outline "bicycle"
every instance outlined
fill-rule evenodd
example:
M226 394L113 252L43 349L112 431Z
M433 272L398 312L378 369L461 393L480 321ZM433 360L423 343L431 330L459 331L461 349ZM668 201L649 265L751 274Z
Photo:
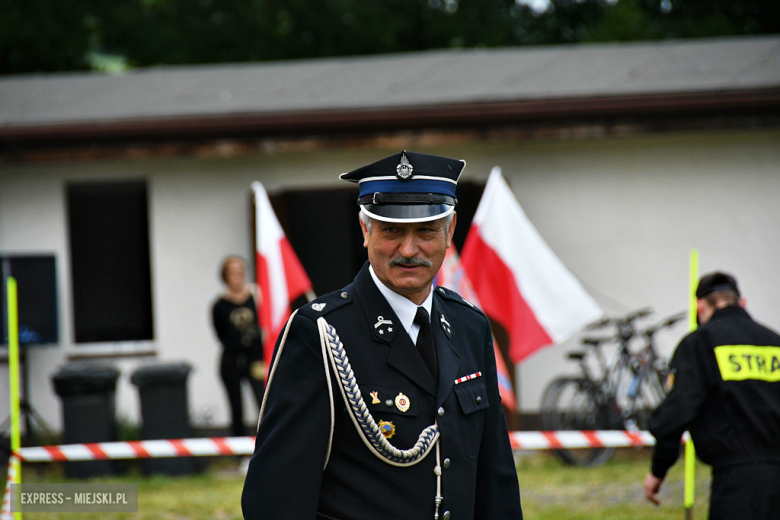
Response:
M588 326L586 330L599 330L611 325L616 327L616 336L599 338L587 337L582 339L582 343L591 349L598 362L599 374L593 374L588 366L589 352L570 352L567 357L578 362L580 366L580 375L559 377L549 384L542 397L542 425L545 430L602 430L623 429L620 406L617 401L617 384L623 371L622 367L628 364L628 343L634 335L634 321L649 315L651 309L641 309L621 318L605 318ZM614 448L579 448L577 449L559 449L554 452L565 462L572 465L591 466L601 464L610 458ZM605 358L602 349L603 344L617 342L617 349L613 360L608 363Z
M666 394L665 383L668 373L667 361L658 355L654 340L657 333L664 329L669 328L686 318L686 313L682 312L671 316L652 326L642 331L641 335L644 339L644 347L632 355L630 365L632 374L626 393L627 403L623 407L623 414L626 420L625 428L629 430L647 430L650 415L664 398Z
M672 325L685 316L675 315L642 332L644 347L635 353L630 352L629 345L632 339L640 335L634 325L636 321L649 315L651 309L641 309L621 318L606 318L589 326L588 330L600 329L613 324L617 332L613 337L599 338L585 337L581 342L591 349L592 353L579 351L569 353L568 357L580 364L580 374L576 376L563 376L552 381L545 390L542 400L542 424L545 430L635 430L646 427L646 422L650 412L659 404L664 395L663 382L666 377L665 361L656 354L653 338L657 332ZM555 449L556 454L567 464L589 466L601 464L611 457L614 448ZM602 351L602 344L617 342L617 348L612 360L607 362ZM587 361L594 356L597 360L599 374L593 374Z

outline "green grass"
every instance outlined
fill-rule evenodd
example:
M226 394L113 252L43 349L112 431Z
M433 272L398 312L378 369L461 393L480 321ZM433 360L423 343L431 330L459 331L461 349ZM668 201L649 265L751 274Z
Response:
M518 471L524 515L527 519L552 520L645 520L683 519L683 468L682 459L671 469L662 487L660 495L661 507L656 507L644 498L643 484L649 469L650 451L646 449L621 449L604 465L594 468L566 466L551 453L538 452L523 454L519 457ZM709 499L710 467L697 464L694 519L706 519Z
M600 467L586 468L566 466L550 452L524 452L518 456L518 473L525 519L533 520L645 520L683 519L683 469L681 460L671 470L661 490L662 507L655 507L643 498L643 483L648 470L650 451L642 449L628 449L617 452L610 461ZM38 519L185 520L241 520L240 496L244 479L234 471L238 464L232 459L213 460L207 472L185 477L142 476L135 465L126 475L96 479L91 481L110 483L137 483L139 487L139 513L90 514L78 513L60 514L26 513L25 518ZM700 464L697 468L695 519L706 519L709 494L709 468ZM23 469L24 482L75 482L65 478L59 465L43 466L43 472L27 466Z
M119 520L241 520L240 497L244 480L235 470L239 464L232 459L212 462L207 472L185 477L143 476L136 465L123 476L104 477L87 480L70 480L64 477L62 469L58 464L45 467L43 474L26 466L22 469L23 482L32 483L94 482L107 483L138 483L138 513L25 513L23 517L32 519L93 520L104 519Z

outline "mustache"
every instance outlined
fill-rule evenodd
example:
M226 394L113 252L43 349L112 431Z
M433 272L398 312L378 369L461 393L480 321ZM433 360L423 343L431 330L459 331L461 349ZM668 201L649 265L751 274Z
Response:
M395 265L408 266L417 266L432 267L433 263L429 260L424 258L414 257L409 258L401 256L399 256L390 259L388 263L391 267Z

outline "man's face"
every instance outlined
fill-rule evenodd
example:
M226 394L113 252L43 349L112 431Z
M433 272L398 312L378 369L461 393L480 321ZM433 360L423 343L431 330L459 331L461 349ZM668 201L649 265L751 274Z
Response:
M711 318L715 310L715 308L711 305L704 298L698 298L697 301L697 323L701 325L706 324Z
M451 245L456 222L455 214L448 233L446 229L446 217L429 222L409 223L394 223L372 220L372 230L369 234L366 224L360 221L369 260L379 280L392 290L406 297L418 305L422 303L428 295L432 281L442 264L446 251Z

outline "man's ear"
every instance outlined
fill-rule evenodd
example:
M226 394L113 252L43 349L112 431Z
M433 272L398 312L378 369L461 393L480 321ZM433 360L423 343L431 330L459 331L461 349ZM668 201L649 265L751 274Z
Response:
M364 238L363 247L367 248L368 246L368 242L370 234L364 221L360 218L360 214L358 217L359 221Z
M738 301L739 306L744 309L746 308L746 300L744 297L740 297Z
M454 231L456 226L457 220L457 213L453 211L453 218L449 228L449 230L446 242L446 247L449 248L452 246L452 239L454 235Z

